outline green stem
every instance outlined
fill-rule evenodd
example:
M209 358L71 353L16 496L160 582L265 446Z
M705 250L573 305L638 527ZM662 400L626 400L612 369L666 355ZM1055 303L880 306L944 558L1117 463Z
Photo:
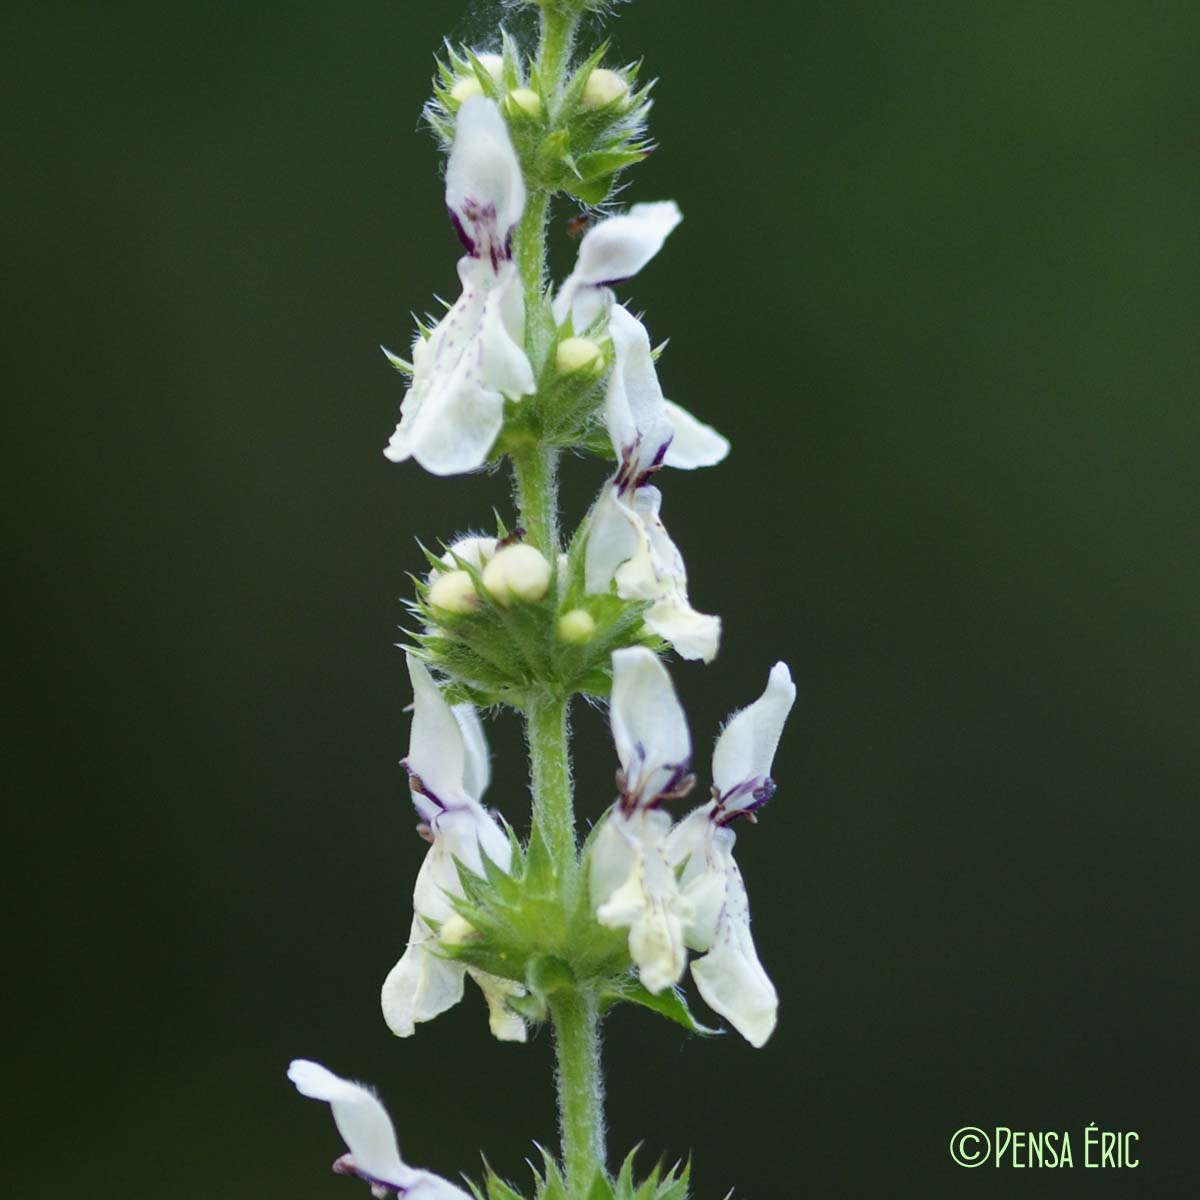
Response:
M526 539L540 550L554 566L560 549L558 522L558 482L557 471L559 451L528 442L513 448L511 452L515 477L518 508Z
M575 827L569 753L569 736L567 728L567 700L548 691L531 700L526 710L534 804L534 820L547 845L560 877L569 882L573 876L576 863Z
M550 204L550 192L544 188L530 188L524 212L515 232L514 255L523 282L526 313L534 312L541 301L545 290L546 274L546 234ZM580 15L575 11L562 12L553 4L548 3L542 8L540 41L535 68L548 94L551 119L557 120L562 88L565 81Z
M561 3L547 2L542 5L540 28L540 38L537 64L542 79L554 85L553 99L557 101L566 73L580 17L579 5L575 3Z
M523 285L526 314L537 312L545 292L546 274L546 233L549 214L550 193L543 189L535 189L528 194L523 215L516 228L514 240L514 256Z
M560 990L551 1000L551 1013L554 1024L562 1152L569 1194L574 1200L585 1200L596 1172L605 1164L605 1136L603 1106L603 1075L600 1059L597 1004L594 994Z
M562 989L551 998L550 1014L554 1030L557 1061L556 1075L563 1161L570 1200L585 1200L596 1172L605 1168L603 1080L600 1058L598 1000L593 991ZM570 766L568 722L569 699L551 684L529 698L525 711L531 763L534 825L544 840L561 883L564 900L574 904L574 891L580 884ZM560 548L557 473L559 451L528 441L511 449L520 519L527 539L555 565ZM557 117L579 17L577 5L543 0L537 68L554 121ZM545 189L531 188L515 238L514 254L522 280L527 316L543 307L546 284L546 236L550 196Z
M558 1102L563 1164L571 1200L584 1200L597 1171L605 1166L603 1090L597 997L589 991L564 990L553 994L550 1011L555 1037ZM574 907L573 891L580 885L570 761L568 718L569 699L548 688L531 698L525 710L531 767L534 822L544 841L560 878L563 899ZM551 477L522 469L518 460L517 471L522 520L528 529L556 528L557 506Z

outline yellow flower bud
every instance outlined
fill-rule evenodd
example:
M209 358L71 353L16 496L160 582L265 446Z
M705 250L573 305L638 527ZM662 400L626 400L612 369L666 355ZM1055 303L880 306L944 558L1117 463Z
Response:
M477 77L471 69L467 67L467 72L456 81L450 92L451 99L460 105L468 98L482 94L483 90ZM483 53L475 56L485 71L497 85L501 83L503 71L503 60L501 55L492 53Z
M428 597L430 605L435 609L448 613L461 615L475 611L480 607L480 598L476 592L470 575L465 570L457 569L438 573L431 583Z
M451 99L460 105L469 98L483 94L482 86L475 76L472 74L459 78L450 90Z
M594 367L600 362L601 352L599 345L591 339L578 337L569 337L559 343L556 352L556 364L559 374L568 374Z
M541 99L535 91L527 87L519 87L508 93L507 102L510 110L514 108L530 118L535 118L539 116L541 111Z
M457 913L452 913L441 926L439 936L442 943L450 948L462 945L478 936L478 931L467 920Z
M590 74L584 86L581 98L581 106L585 108L597 108L616 102L628 94L629 86L626 80L617 72L604 68L596 68Z
M557 622L557 632L560 639L565 642L573 644L580 644L589 640L595 631L595 621L586 610L577 608L564 613Z
M507 608L514 598L536 603L545 598L548 592L552 571L549 563L535 547L522 543L501 548L485 567L482 578L484 586L496 603Z
M477 60L491 78L497 83L501 82L503 70L503 59L500 54L492 53L482 53L475 56Z

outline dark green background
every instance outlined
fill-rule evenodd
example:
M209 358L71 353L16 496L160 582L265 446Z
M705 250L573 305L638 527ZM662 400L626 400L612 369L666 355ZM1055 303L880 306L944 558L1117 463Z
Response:
M631 180L628 200L677 197L687 218L658 261L624 291L671 346L660 367L667 391L733 437L726 465L665 480L668 524L688 557L695 604L726 619L721 659L675 669L703 761L722 714L756 696L775 657L790 661L802 695L775 766L780 788L761 825L739 838L760 950L782 993L781 1027L767 1050L692 1040L646 1014L621 1011L607 1028L613 1148L696 1155L699 1197L881 1196L1194 1195L1195 1170L1197 545L1200 11L1192 2L788 3L638 0L613 29L619 54L662 78L653 124L662 148ZM282 1075L288 1058L307 1054L381 1086L412 1161L451 1174L489 1160L522 1181L531 1139L554 1142L548 1036L521 1050L489 1040L478 995L404 1043L386 1034L375 996L408 930L411 883L422 854L401 771L408 695L395 629L420 538L447 538L508 504L503 477L439 480L381 457L403 389L375 347L407 345L410 315L455 292L456 243L443 214L436 151L417 121L440 36L487 39L495 12L382 0L372 3L60 3L7 5L5 242L10 576L28 603L10 624L20 661L10 692L14 946L9 950L4 1192L18 1197L356 1197L357 1185L326 1174L340 1146L326 1112L296 1097ZM946 1151L961 1124L1073 1131L1091 1121L1142 1133L1138 1172L961 1171ZM601 713L578 712L580 811L594 818L611 797L612 756ZM527 812L518 726L496 724L494 801L520 826ZM573 520L603 475L598 463L577 464L567 494ZM564 267L573 252L559 222L553 243Z

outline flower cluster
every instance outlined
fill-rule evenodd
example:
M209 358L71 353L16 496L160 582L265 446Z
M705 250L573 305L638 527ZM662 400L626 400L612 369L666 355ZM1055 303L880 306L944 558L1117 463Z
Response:
M673 201L634 205L628 212L599 221L582 237L576 267L558 290L551 309L556 327L555 368L564 377L593 372L597 363L612 362L598 413L587 413L577 430L582 441L588 419L601 419L618 467L601 492L586 523L585 590L646 603L645 627L672 644L683 657L712 660L719 645L720 619L695 612L688 599L685 563L660 518L662 495L651 481L662 466L691 469L720 463L730 449L724 437L663 396L648 332L642 322L617 300L612 286L637 274L656 254L682 217ZM463 294L431 331L419 333L412 350L412 381L401 407L401 419L384 453L396 463L412 457L436 475L477 471L489 461L505 423L505 402L515 406L535 390L534 370L524 348L526 315L520 281L512 255L513 232L524 212L525 194L520 164L498 104L482 95L468 95L459 108L446 179L446 203L467 252L458 264Z
M730 718L713 749L711 798L675 825L663 804L687 795L693 784L689 727L665 667L649 649L634 646L614 653L610 723L619 761L619 797L602 819L585 859L592 912L603 927L628 930L628 954L643 986L653 995L678 983L685 969L688 948L699 953L690 970L703 999L755 1046L763 1045L776 1025L777 995L757 956L751 936L747 893L733 854L737 819L752 821L776 789L770 773L778 741L796 693L786 664L775 664L762 697ZM487 751L478 717L471 704L450 705L421 662L408 656L414 698L410 752L404 762L422 833L432 843L416 880L408 946L382 986L383 1016L394 1033L404 1037L463 998L465 975L471 975L487 1000L492 1032L500 1040L525 1041L526 1023L509 1002L527 995L523 983L468 964L455 951L481 936L459 912L467 898L462 871L482 881L490 871L511 872L513 853L511 837L479 802L488 783ZM499 952L517 970L526 955L515 945ZM571 963L571 949L554 948Z
M608 927L627 928L629 949L643 985L654 994L676 983L683 973L689 948L700 953L690 970L703 999L757 1048L764 1044L776 1025L777 993L760 963L751 936L747 893L733 854L737 818L752 820L775 790L770 771L783 726L796 695L787 665L775 664L762 697L730 718L713 749L711 799L675 825L662 805L687 794L695 782L691 770L691 741L685 716L663 664L645 648L633 647L614 654L611 727L619 761L619 798L610 809L591 849L589 884L597 918Z

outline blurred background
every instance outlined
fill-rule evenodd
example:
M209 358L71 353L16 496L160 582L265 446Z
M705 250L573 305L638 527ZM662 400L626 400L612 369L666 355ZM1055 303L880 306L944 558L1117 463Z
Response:
M656 262L621 293L670 346L659 367L667 392L730 435L735 451L719 469L667 479L666 520L688 559L694 604L726 621L719 662L675 668L703 765L720 718L757 695L774 660L789 660L802 695L776 763L777 798L739 841L761 955L782 993L781 1027L767 1049L697 1040L641 1011L620 1011L607 1025L612 1150L645 1140L642 1164L695 1151L697 1196L1195 1195L1197 785L1197 377L1200 371L1199 9L1186 3L935 0L906 3L637 0L613 23L614 56L661 78L652 127L662 149L629 178L628 201L676 197L687 217ZM417 120L441 37L488 45L501 11L446 3L144 3L7 5L5 252L7 536L15 615L10 810L6 1192L24 1197L357 1197L362 1187L327 1172L341 1145L326 1110L296 1097L282 1072L300 1054L380 1086L411 1161L451 1175L488 1160L522 1185L532 1140L555 1143L548 1034L521 1049L491 1041L478 994L404 1043L386 1033L376 991L406 937L420 843L401 770L409 692L395 639L418 548L511 511L504 476L440 480L381 457L404 388L376 347L406 348L416 312L455 292L456 240L443 214L438 153ZM964 1171L949 1161L948 1137L965 1124L1073 1131L1074 1171ZM576 712L580 813L593 819L611 799L613 758L601 713ZM520 826L528 808L519 725L495 722L493 802ZM1141 1133L1138 1171L1084 1171L1079 1138L1087 1122ZM581 515L605 468L570 464L568 519ZM574 256L562 208L551 239L561 268Z

